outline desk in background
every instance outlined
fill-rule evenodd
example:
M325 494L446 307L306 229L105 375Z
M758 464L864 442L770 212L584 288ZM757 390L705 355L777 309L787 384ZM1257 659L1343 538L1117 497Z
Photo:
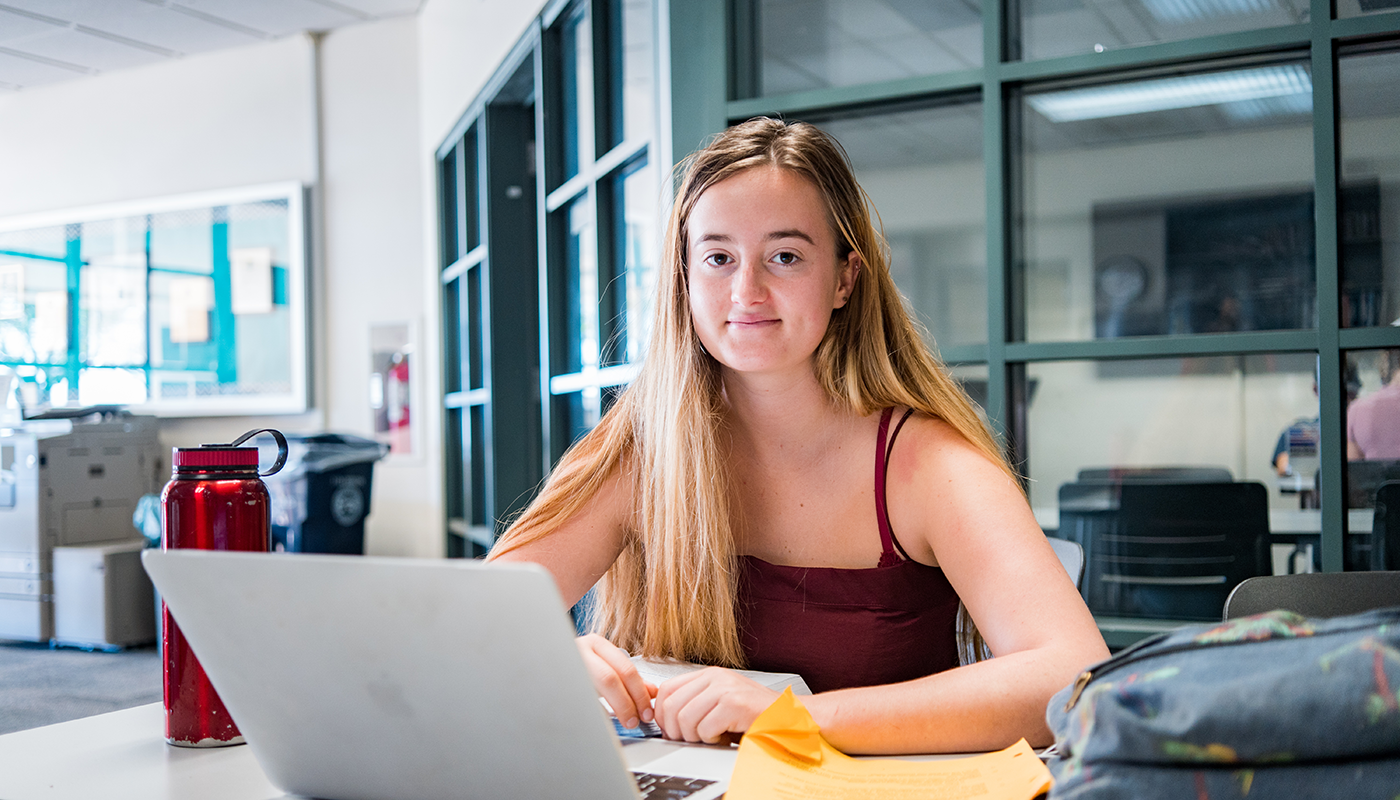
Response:
M1322 524L1320 509L1270 509L1269 514L1270 537L1272 541L1273 571L1276 575L1313 571ZM1352 535L1371 535L1375 510L1369 508L1348 509L1348 532ZM1050 533L1058 531L1060 523L1058 507L1037 507L1032 510L1041 529ZM1294 556L1304 556L1294 564Z

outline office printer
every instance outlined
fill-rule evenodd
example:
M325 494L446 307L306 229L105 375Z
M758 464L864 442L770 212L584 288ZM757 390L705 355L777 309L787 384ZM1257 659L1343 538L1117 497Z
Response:
M35 418L0 423L0 639L112 647L154 640L154 626L150 583L139 566L139 551L143 540L131 521L139 497L160 490L164 478L156 417L134 415L110 406L55 412ZM61 606L59 624L55 627L55 605ZM57 550L60 574L54 574Z

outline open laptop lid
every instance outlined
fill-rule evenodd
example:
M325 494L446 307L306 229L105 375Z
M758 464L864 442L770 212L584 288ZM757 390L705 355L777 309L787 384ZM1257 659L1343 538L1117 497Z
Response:
M270 781L287 792L337 800L460 798L636 797L636 789L576 648L566 611L549 574L533 565L486 565L478 562L342 556L146 550L143 563Z

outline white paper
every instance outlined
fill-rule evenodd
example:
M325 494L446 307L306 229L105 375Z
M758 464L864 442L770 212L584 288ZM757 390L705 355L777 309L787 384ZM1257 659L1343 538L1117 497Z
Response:
M23 320L25 316L24 297L24 266L19 263L5 263L0 265L0 319L18 319Z
M705 668L706 666L680 661L649 659L633 655L632 660L640 675L648 682L659 684L672 678ZM801 676L794 673L778 673L749 670L733 670L737 674L750 679L770 689L780 692L785 688L791 686L795 695L807 696L813 694Z
M209 312L213 304L213 288L211 279L202 277L172 278L169 285L170 338L173 343L189 343L206 342L210 339Z
M230 251L231 303L233 313L237 315L272 313L273 307L272 248L237 248Z

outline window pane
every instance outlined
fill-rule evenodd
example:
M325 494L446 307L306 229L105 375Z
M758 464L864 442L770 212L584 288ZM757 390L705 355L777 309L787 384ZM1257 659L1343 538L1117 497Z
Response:
M840 141L850 156L859 181L871 198L891 248L891 270L895 281L939 346L987 343L987 281L981 104L973 102L818 123Z
M221 394L236 394L289 391L292 379L291 353L284 343L291 338L291 308L288 301L288 266L291 262L289 209L285 200L229 205L227 212L228 228L227 255L232 273L227 288L227 316L232 322L232 332L219 332L221 346L233 352L237 373L221 370ZM244 302L248 281L240 277L239 263L247 257L266 265L271 291L259 301Z
M464 471L467 443L464 438L463 420L464 410L460 408L449 408L444 410L444 439L445 443L444 462L445 507L446 515L449 520L460 520L465 525L467 501Z
M458 198L457 154L459 149L453 147L438 165L439 174L441 242L442 252L440 256L442 268L446 268L455 262L460 256L460 244L458 212L459 207Z
M1380 13L1393 12L1400 9L1400 0L1335 0L1336 18L1343 18Z
M1350 402L1345 413L1348 460L1348 507L1355 509L1375 508L1377 491L1385 481L1400 481L1400 348L1358 351L1347 354ZM1396 516L1400 516L1400 505L1396 505ZM1383 567L1394 570L1400 566Z
M1037 59L1192 38L1262 28L1303 23L1310 19L1308 0L1020 0L1021 51L1024 59Z
M561 183L578 174L582 159L592 150L594 117L593 100L591 27L589 23L588 3L580 3L566 15L560 30L561 80L561 144L562 168Z
M468 389L484 388L483 351L483 323L482 306L483 300L481 283L482 267L478 265L468 270L466 277L467 295L464 311L466 322L465 335L466 353L466 366L468 381Z
M186 271L210 274L213 270L213 242L210 232L212 221L212 208L200 208L159 213L150 215L150 263L152 268Z
M755 73L748 87L740 87L741 96L764 95L851 85L982 67L982 30L980 4L974 0L931 2L924 0L756 0L753 66Z
M88 366L145 366L147 359L145 323L146 319L146 221L144 217L82 223L82 254L80 318L80 357ZM208 278L191 278L203 282L208 285Z
M989 377L989 367L984 364L961 364L949 366L949 370L953 377L968 395L985 424L989 422L984 408L987 402Z
M1023 123L1021 183L1022 227L1019 231L1013 337L1030 341L1075 340L1128 336L1310 328L1316 325L1312 177L1311 77L1304 63L1281 64L1024 94L1020 107Z
M442 304L444 345L444 392L452 393L462 391L462 367L464 350L463 345L464 331L462 327L461 290L461 279L448 282L444 287Z
M1343 282L1341 317L1343 327L1362 327L1400 324L1400 217L1395 211L1400 205L1400 93L1395 90L1400 78L1400 52L1346 54L1338 64L1340 165L1340 252Z
M64 260L67 246L66 225L47 228L0 233L0 361L15 361L41 365L67 362L68 329L67 265Z
M654 43L653 3L648 0L610 0L608 40L612 51L607 54L609 63L608 95L606 99L608 140L600 148L600 153L625 141L649 137L653 129L654 99Z
M594 222L587 195L574 201L563 211L564 239L562 251L563 273L554 289L558 301L552 312L556 348L554 374L576 373L599 365L599 326L598 301L599 293Z
M459 255L463 256L480 245L479 226L479 178L478 169L479 157L477 127L473 125L464 138L460 151L461 168L460 172L461 188L459 195L461 206L461 237L465 243L465 247Z
M485 526L490 524L486 517L487 500L486 495L486 477L485 406L475 405L467 409L470 427L469 434L470 461L468 468L470 475L469 524L473 526Z
M621 191L616 194L621 206L617 211L620 228L615 235L621 246L623 306L618 312L625 326L619 333L619 352L627 363L641 362L650 333L657 275L659 192L656 171L649 161L637 167L619 178Z
M1152 503L1128 508L1129 498L1114 487L1137 481L1156 485L1176 483L1247 482L1259 488L1180 493L1178 507L1202 506L1204 526L1212 514L1222 520L1244 514L1239 525L1272 531L1265 572L1311 569L1322 521L1313 490L1319 455L1316 434L1318 407L1314 381L1314 354L1272 354L1268 355L1092 362L1035 363L1027 365L1027 452L1031 503L1042 526L1072 540L1104 522L1126 526L1111 536L1152 529L1161 537L1186 536L1164 510L1136 520L1113 515L1143 514ZM1116 598L1128 606L1096 609L1101 613L1155 616L1201 616L1201 604L1217 603L1208 615L1218 619L1228 585L1218 584L1211 591L1182 589L1155 606L1121 591ZM1094 542L1086 542L1091 570L1086 575L1086 595L1105 604L1114 579L1094 573ZM1213 545L1200 543L1172 557L1205 559ZM1279 475L1279 450L1293 458ZM1107 556L1130 558L1109 548Z
M137 369L100 368L84 368L79 372L78 391L78 405L126 405L144 403L147 399L147 388L145 371Z
M603 412L603 390L598 387L589 387L581 391L552 397L555 428L553 435L555 442L555 458L562 454L565 449L597 425Z

